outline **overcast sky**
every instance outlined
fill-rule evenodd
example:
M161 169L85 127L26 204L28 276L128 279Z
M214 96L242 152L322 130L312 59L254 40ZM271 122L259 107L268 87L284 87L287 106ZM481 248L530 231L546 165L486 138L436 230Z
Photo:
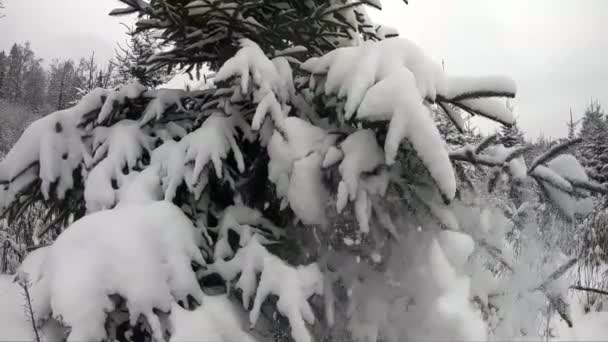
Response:
M375 15L378 21L397 28L403 36L417 43L432 57L439 61L444 59L448 73L469 75L505 74L515 79L518 85L518 94L515 102L516 114L522 127L530 137L537 137L541 132L546 136L556 137L565 136L570 107L578 119L591 98L596 98L608 108L608 35L605 31L608 20L608 0L410 0L407 6L399 0L383 0L385 10ZM47 61L56 58L77 58L88 55L94 50L99 58L105 60L113 55L116 42L125 40L125 28L119 24L129 18L111 18L106 14L119 3L114 0L4 0L6 17L0 20L0 49L9 49L13 42L30 41L35 52ZM486 131L490 126L484 122Z

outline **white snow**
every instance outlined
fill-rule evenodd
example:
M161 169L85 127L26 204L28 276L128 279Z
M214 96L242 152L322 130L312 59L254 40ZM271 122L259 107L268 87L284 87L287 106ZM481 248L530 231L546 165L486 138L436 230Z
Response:
M103 123L112 114L113 114L117 106L122 104L128 99L134 99L140 97L147 89L146 87L136 82L132 82L121 86L115 91L110 91L106 93L106 99L101 108L101 110L97 118L97 123Z
M473 114L480 115L506 125L510 125L514 123L514 117L512 112L505 104L504 100L500 100L491 98L479 98L475 99L468 99L459 101L458 104L465 110Z
M407 139L427 168L446 199L451 200L455 193L455 179L447 153L443 146L442 140L431 117L426 100L434 102L438 94L444 99L474 92L476 97L501 96L513 96L515 89L514 83L506 78L490 77L473 79L455 78L447 79L440 66L424 54L420 48L410 41L400 38L392 38L376 42L365 42L360 45L336 49L319 58L311 58L301 65L301 68L311 73L310 84L327 95L335 95L338 101L344 100L344 118L349 119L357 112L356 118L361 120L380 121L390 121L389 128L384 148L386 163L390 165L394 163L401 141ZM459 99L458 105L465 107L470 111L504 123L511 123L513 119L512 114L505 105L493 99L479 98ZM449 114L458 126L461 122L460 116L447 105ZM337 109L341 108L341 104L337 102Z
M84 162L87 166L90 157L81 139L82 132L77 127L84 115L102 106L102 96L106 95L107 91L100 89L95 89L81 100L76 106L50 114L34 122L27 127L19 139L0 163L0 180L10 182L7 190L3 191L1 203L5 206L10 204L14 200L14 196L22 190L38 176L42 180L41 189L46 198L50 195L50 185L57 180L56 196L63 199L65 192L73 187L73 170ZM26 168L35 163L39 163L38 167L34 167L27 172L23 173Z
M229 282L241 274L235 285L242 290L243 304L245 308L249 307L251 296L255 293L254 303L250 315L250 322L253 327L259 318L262 303L270 294L278 295L277 310L290 320L291 334L296 342L310 342L312 338L304 323L314 324L315 318L307 299L314 294L323 294L323 277L316 263L303 266L292 267L266 250L259 241L259 236L253 235L246 245L238 250L232 259L227 261L220 259L209 265L209 272L216 272ZM257 274L261 275L259 282L256 287Z
M412 73L405 69L397 71L372 87L367 93L359 108L358 117L365 120L371 120L384 119L384 115L391 114L392 118L390 122L385 144L385 153L386 163L390 165L395 161L401 141L405 138L409 141L437 184L438 188L447 199L451 200L454 196L456 189L456 183L453 169L441 137L427 107L424 106L416 89ZM387 97L394 101L386 101Z
M0 340L5 341L36 341L35 333L29 315L29 311L26 310L26 303L24 289L16 282L14 282L13 276L0 274ZM64 333L59 325L54 321L49 321L44 326L37 329L40 336L40 342L47 341L51 342L63 340Z
M584 182L589 180L584 168L573 155L569 154L561 154L551 160L547 164L548 167L560 175L569 179L580 181Z
M175 197L178 186L184 181L192 193L198 198L207 183L208 164L211 163L217 176L222 178L222 159L225 159L231 150L234 154L239 171L244 171L244 159L235 139L235 123L236 117L230 117L214 114L204 121L202 126L188 134L178 142L168 140L152 152L150 164L159 166L159 171L161 176L165 200L171 200Z
M232 303L228 297L224 295L206 296L202 305L191 311L185 310L175 303L172 304L170 320L171 330L171 335L170 342L198 341L229 342L254 342L257 340L246 332L247 326L244 318L239 307Z
M240 89L242 94L253 93L253 103L258 104L251 127L256 130L260 129L267 113L270 111L274 124L281 128L289 108L286 104L294 92L292 72L288 62L284 57L278 57L271 61L266 56L257 44L247 39L240 39L241 49L220 68L215 77L214 82L223 82L235 77L240 79Z
M153 99L148 103L141 119L140 120L140 125L144 125L153 120L157 120L161 119L167 109L174 105L177 112L186 112L186 110L183 106L181 101L186 95L185 91L178 89L159 89L157 90L147 91L144 95L144 97L149 97Z
M190 295L200 303L205 299L191 266L191 262L205 263L197 247L202 238L197 230L179 208L167 202L155 202L150 204L125 206L88 215L74 223L60 235L53 245L47 248L45 258L40 264L40 253L31 256L37 262L25 262L19 270L20 277L27 276L32 282L32 296L37 317L43 317L52 312L54 317L61 316L64 323L72 328L67 341L99 340L105 337L104 323L107 312L113 310L113 305L108 296L116 293L126 299L132 324L142 315L147 318L155 337L160 340L163 334L159 319L153 312L155 308L165 312L169 311L173 303Z
M93 132L94 141L93 142L94 154L92 163L97 165L90 171L86 179L84 195L88 212L111 208L116 204L117 191L111 186L114 179L119 187L121 187L124 177L123 169L127 168L128 173L138 166L142 166L141 159L144 152L152 151L152 138L141 131L138 122L130 120L122 120L110 127L97 127Z
M431 241L430 252L430 271L440 290L440 296L436 299L435 309L442 321L440 329L443 333L444 338L473 341L486 340L486 327L479 312L474 310L469 302L470 288L470 279L462 275L458 275L448 259L449 256L458 255L459 262L468 257L467 253L471 252L470 245L472 241L451 235L444 235L444 244L440 244L437 240ZM444 249L450 243L454 243L452 255L446 255Z
M447 77L447 91L445 95L447 98L451 99L459 97L465 97L468 95L477 93L481 91L496 94L515 94L517 90L515 82L511 79L503 76L488 76L484 77L479 77L475 78L471 77Z
M590 181L584 169L574 156L567 154L561 154L545 164L548 166L540 165L534 169L533 174L541 179L549 196L555 205L557 205L564 214L569 217L574 217L575 214L586 214L592 212L594 205L592 198L577 198L569 193L568 190L572 191L572 187L569 180L584 182Z
M335 139L334 135L329 135L320 128L296 117L289 117L284 120L283 133L275 130L266 149L270 158L268 167L270 180L276 185L278 197L287 199L291 207L299 218L306 224L320 224L324 222L325 218L326 193L325 188L321 182L321 171L323 158Z

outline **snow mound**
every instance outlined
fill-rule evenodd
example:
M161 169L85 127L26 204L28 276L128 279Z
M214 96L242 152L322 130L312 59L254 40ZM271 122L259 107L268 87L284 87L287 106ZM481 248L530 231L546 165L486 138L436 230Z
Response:
M72 329L67 341L102 340L106 333L104 326L106 314L115 308L108 296L115 294L125 298L131 323L135 323L140 315L146 318L156 339L162 340L163 332L159 318L154 313L155 308L165 313L171 310L172 304L180 300L185 301L190 296L200 304L205 300L191 266L192 261L202 265L204 261L197 245L201 240L200 233L178 207L166 202L156 202L145 205L133 205L97 212L78 220L59 236L53 245L41 252L30 255L19 270L19 279L27 278L32 284L31 292L33 299L35 316L41 318L51 315L61 318L62 322Z
M154 150L151 156L151 165L158 165L166 200L171 200L175 197L178 186L185 182L191 192L198 198L206 186L208 178L207 171L207 164L212 164L218 178L222 178L222 159L225 159L231 150L234 155L239 171L244 171L244 160L240 149L235 140L235 118L214 114L205 120L202 126L187 135L179 142L169 140Z

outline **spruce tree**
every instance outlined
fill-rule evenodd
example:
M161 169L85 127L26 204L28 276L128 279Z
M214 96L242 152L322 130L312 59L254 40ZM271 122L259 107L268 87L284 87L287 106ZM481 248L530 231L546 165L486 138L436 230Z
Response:
M578 150L581 162L586 169L591 178L599 182L604 182L608 181L608 169L606 166L608 162L608 141L606 134L608 127L606 121L605 114L599 102L592 100L586 108L582 118L581 129L578 135L583 141Z
M6 80L6 75L8 67L8 57L7 57L5 52L4 51L0 51L0 98L2 98L2 90L4 86L4 84Z
M46 95L47 101L51 107L59 110L67 108L78 96L78 91L76 86L78 81L74 61L70 60L61 61L55 60L51 65L51 69L49 73L49 81Z
M24 75L23 84L23 103L30 107L32 110L37 111L43 109L46 92L46 73L41 64L43 60L37 59L32 61L31 65L28 68Z
M0 204L9 223L27 208L38 203L47 209L42 223L32 232L33 249L17 272L17 282L32 285L33 310L39 326L52 323L67 327L68 340L244 341L263 340L286 335L297 342L333 341L483 340L490 331L497 340L535 334L535 317L550 308L572 327L566 296L553 284L577 262L520 267L541 260L553 260L556 251L539 248L539 230L534 230L534 184L545 191L550 201L570 219L581 212L580 201L591 191L602 192L606 189L589 180L574 157L565 153L575 141L555 146L527 164L520 158L525 148L498 146L496 135L449 150L431 115L434 109L463 131L463 111L512 126L514 114L497 98L515 97L515 83L506 77L451 77L414 43L371 21L365 10L369 6L380 7L379 1L249 1L121 0L128 6L112 14L138 13L138 30L161 30L161 43L169 48L146 59L148 68L181 67L195 71L206 65L216 72L213 88L197 91L154 89L135 82L111 89L95 89L74 106L33 122L0 164ZM456 163L491 169L491 189L504 178L522 194L507 219L502 212L481 205L471 206L458 200ZM249 330L245 330L240 312L248 310ZM508 250L512 236L519 236L516 250ZM50 83L56 83L63 68L58 67Z

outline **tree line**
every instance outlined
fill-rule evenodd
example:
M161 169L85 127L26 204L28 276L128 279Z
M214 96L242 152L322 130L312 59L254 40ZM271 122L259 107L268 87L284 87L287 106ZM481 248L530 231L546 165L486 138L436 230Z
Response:
M170 74L166 69L148 70L142 67L142 61L152 56L154 51L159 48L149 33L137 33L130 31L130 39L123 45L118 45L115 57L104 63L97 60L93 51L89 57L83 57L78 60L68 59L53 59L47 66L43 59L38 57L28 42L23 44L15 43L9 51L0 51L0 99L10 103L24 105L36 112L49 113L53 111L67 108L75 103L85 94L98 87L105 88L111 88L117 84L129 82L135 80L147 86L155 87L167 81Z
M45 65L44 60L36 55L30 44L26 42L22 44L15 43L8 52L0 51L0 99L10 103L24 105L37 112L47 112L64 109L70 106L81 97L81 95L97 87L108 87L114 83L114 64L109 62L105 68L96 61L94 51L89 58L82 58L77 61L70 59L54 59L49 65Z

